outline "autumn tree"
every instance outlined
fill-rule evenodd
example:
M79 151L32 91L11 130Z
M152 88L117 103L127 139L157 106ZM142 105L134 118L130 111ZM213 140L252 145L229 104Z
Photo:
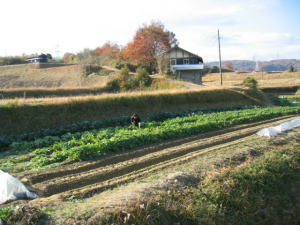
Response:
M101 57L117 57L119 55L120 51L120 47L116 44L114 44L110 42L106 42L106 43L101 46L103 47L99 47L94 50L95 54L99 55Z
M72 64L77 63L77 59L75 54L71 53L68 53L68 52L64 54L63 57L63 62L68 64Z
M132 42L128 43L126 47L123 50L121 55L124 59L132 61L134 63L139 64L151 71L157 70L157 63L156 59L158 55L169 49L174 45L178 43L174 33L166 30L163 24L159 22L153 22L149 25L144 25L138 29L134 37Z

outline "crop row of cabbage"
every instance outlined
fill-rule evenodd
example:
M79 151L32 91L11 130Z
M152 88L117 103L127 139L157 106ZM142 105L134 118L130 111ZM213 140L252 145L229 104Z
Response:
M15 142L34 142L36 139L36 147L44 147L48 146L48 143L51 143L51 140L56 141L57 137L66 140L70 138L70 134L74 134L76 136L80 136L83 132L93 130L97 130L109 127L120 126L124 126L128 125L130 120L130 116L119 116L121 117L109 118L100 120L92 121L81 121L74 123L70 124L62 125L58 127L50 129L46 128L38 131L32 132L26 132L18 135L12 136L0 136L0 153L2 148L7 147ZM202 114L232 110L238 110L247 108L251 108L246 106L247 107L231 107L220 109L207 110L199 109L190 110L182 112L159 112L149 115L149 117L144 119L144 121L162 121L171 118L186 116L192 113Z
M130 124L130 116L122 116L120 117L106 119L95 121L82 121L77 123L65 125L54 129L43 129L37 132L25 133L24 134L9 138L6 138L6 146L10 145L10 149L14 151L31 151L32 149L39 148L47 147L53 144L58 141L67 141L80 138L87 131L94 133L96 133L101 129L111 127L121 126L125 126ZM155 121L160 122L171 118L180 117L184 117L193 114L206 114L216 112L220 112L232 110L237 110L246 109L246 107L237 107L233 108L227 108L210 110L196 109L183 112L159 112L151 114L148 118L142 120L148 122ZM1 136L0 138L0 148L1 146Z
M144 127L140 129L131 126L108 128L96 131L86 132L79 137L75 136L70 140L66 141L62 139L58 140L50 146L43 148L31 149L30 158L24 157L31 165L31 167L38 166L43 166L68 160L73 160L77 161L90 159L113 152L118 152L127 150L149 144L157 143L163 141L192 135L204 132L215 130L233 125L250 122L258 121L284 115L300 113L300 107L272 107L270 108L264 108L250 109L235 111L230 111L199 115L194 115L166 120L162 122L151 122L145 123Z

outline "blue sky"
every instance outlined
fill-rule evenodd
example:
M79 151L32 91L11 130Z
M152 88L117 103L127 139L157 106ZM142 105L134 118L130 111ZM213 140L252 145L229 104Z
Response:
M165 24L166 28L176 34L181 47L200 55L207 61L218 60L217 37L217 29L221 30L222 59L245 59L268 60L280 58L295 58L300 59L300 1L292 0L177 0L129 0L125 1L119 0L104 1L100 0L53 0L49 1L33 0L10 0L0 2L0 18L1 22L0 51L0 56L48 52L54 55L61 55L66 52L77 52L87 48L95 48L109 41L124 45L131 40L138 27L153 20L158 20Z

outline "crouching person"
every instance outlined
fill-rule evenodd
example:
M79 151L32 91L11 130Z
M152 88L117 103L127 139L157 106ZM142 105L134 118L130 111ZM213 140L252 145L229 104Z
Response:
M140 128L141 126L141 120L139 116L135 113L131 116L131 124L135 126Z

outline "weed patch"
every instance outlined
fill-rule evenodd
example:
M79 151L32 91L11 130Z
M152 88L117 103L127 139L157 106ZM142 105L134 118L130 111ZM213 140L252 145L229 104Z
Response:
M207 177L196 187L192 187L181 190L174 190L166 192L145 201L140 201L132 205L127 210L117 211L105 214L100 217L95 216L89 220L91 225L110 224L191 224L217 225L226 224L244 225L261 224L259 225L280 224L298 225L300 221L300 204L299 190L300 178L299 174L300 170L300 145L295 145L276 151L269 152L254 161L248 161L235 168L221 169L217 171L212 175Z

